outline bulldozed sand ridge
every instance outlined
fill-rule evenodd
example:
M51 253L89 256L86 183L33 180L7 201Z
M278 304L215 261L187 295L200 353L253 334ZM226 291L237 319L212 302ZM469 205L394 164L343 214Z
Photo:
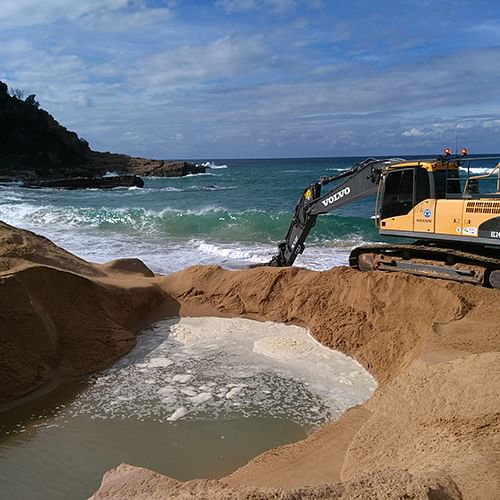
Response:
M500 460L500 326L499 291L437 280L423 279L401 274L361 273L345 267L319 273L299 268L260 268L231 272L215 266L197 266L166 276L155 276L142 262L131 258L98 265L83 261L41 237L0 222L0 402L5 406L58 379L86 374L104 368L133 348L137 332L151 322L171 316L235 316L305 325L320 342L358 359L377 379L380 387L366 404L351 409L337 421L326 424L305 440L266 452L222 480L179 482L142 468L125 465L107 473L93 498L467 498L498 499Z

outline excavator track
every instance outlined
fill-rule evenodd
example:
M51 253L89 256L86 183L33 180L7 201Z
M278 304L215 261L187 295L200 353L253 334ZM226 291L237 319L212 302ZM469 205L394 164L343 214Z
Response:
M353 249L349 258L349 263L351 267L364 271L398 271L420 276L444 279L496 288L500 288L500 258L494 257L493 251L489 254L480 255L453 248L441 248L428 245L415 243L416 244L397 244L393 245L383 244L366 245Z

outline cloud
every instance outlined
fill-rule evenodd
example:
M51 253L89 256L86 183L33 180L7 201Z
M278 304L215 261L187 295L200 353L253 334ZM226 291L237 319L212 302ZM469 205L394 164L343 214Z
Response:
M95 11L81 16L78 21L79 27L90 31L99 30L111 32L116 32L137 29L166 21L173 17L173 13L171 9L167 8L154 8L152 9L146 9L131 11Z
M248 12L256 9L258 4L257 0L217 0L215 6L229 13L238 12Z
M402 132L402 135L408 137L420 137L428 135L428 132L426 132L420 129L414 127L409 130L406 130Z
M500 22L497 20L490 20L472 25L466 26L463 30L464 32L468 32L480 35L491 37L500 38Z
M26 53L32 50L32 44L26 40L19 38L16 38L7 40L0 44L0 53L5 57L15 57Z
M265 66L265 62L269 57L268 50L259 38L241 38L233 36L226 36L215 40L205 45L183 45L155 53L150 56L137 61L133 70L128 76L128 80L132 86L138 81L142 87L147 87L149 93L161 93L167 90L169 86L176 86L189 88L197 84L207 85L211 82L229 78L245 79L250 74Z
M37 0L2 0L2 5L0 11L0 25L8 29L19 27L50 25L59 22L71 23L85 30L104 30L113 32L136 28L164 21L170 19L173 15L172 9L168 7L162 7L148 8L143 2L136 0L80 0L73 2L66 0L45 0L41 2Z
M298 0L217 0L215 4L217 7L228 13L246 13L259 10L264 11L269 11L281 13L295 10L298 6Z
M85 64L77 55L53 54L45 52L33 48L27 52L22 54L15 58L11 59L3 65L10 73L15 74L15 78L13 82L18 86L25 88L30 92L37 92L54 86L63 89L71 87L78 83L86 80L85 69Z
M481 125L482 125L483 128L491 128L500 129L500 119L486 119L488 120L484 120Z
M129 0L107 0L104 2L101 0L79 0L76 2L69 2L66 0L44 0L41 2L38 0L2 0L2 5L0 11L0 26L5 26L9 27L18 26L26 26L40 24L51 23L61 19L73 21L82 16L101 12L112 11L126 7L129 3Z
M83 107L92 107L92 100L89 96L84 94L76 95L73 101L76 106Z

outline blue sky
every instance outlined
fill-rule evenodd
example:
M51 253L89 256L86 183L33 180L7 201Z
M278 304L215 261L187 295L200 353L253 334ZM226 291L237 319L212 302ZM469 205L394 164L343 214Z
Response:
M500 152L500 1L271 0L77 0L2 0L0 12L0 79L12 87L36 94L40 104L64 125L90 142L92 149L158 158L211 158L426 154L437 154L444 147L466 146L474 153Z

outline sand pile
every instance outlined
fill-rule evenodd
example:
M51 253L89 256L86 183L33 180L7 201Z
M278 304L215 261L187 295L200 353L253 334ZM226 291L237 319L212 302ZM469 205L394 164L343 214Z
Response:
M159 497L290 498L438 498L496 498L499 487L500 458L500 353L500 320L500 291L397 274L361 273L344 267L321 273L297 268L226 271L214 266L195 267L164 277L153 277L139 261L120 261L101 266L86 263L32 234L0 224L0 356L1 398L13 398L58 374L81 374L107 365L133 347L135 331L146 322L173 314L235 316L306 325L319 341L356 358L379 380L379 388L367 404L351 409L337 421L325 425L304 441L269 451L220 481L179 483L144 469L122 466L108 474L95 498Z
M231 486L220 481L210 480L197 480L184 483L146 469L123 464L105 475L102 486L97 493L92 496L91 500L115 498L133 498L137 500L150 500L170 498L181 499L201 499L248 500L266 499L287 500L339 499L362 500L374 498L422 498L439 500L449 498L460 498L460 493L451 480L433 477L416 477L406 472L386 470L362 475L353 480L336 484L286 489L270 488L258 488L246 486Z
M135 344L135 334L142 328L149 313L157 309L165 301L165 294L148 277L153 274L139 261L133 259L113 262L102 266L88 263L59 248L43 237L0 223L0 403L6 403L60 377L78 376L104 368L129 351Z

